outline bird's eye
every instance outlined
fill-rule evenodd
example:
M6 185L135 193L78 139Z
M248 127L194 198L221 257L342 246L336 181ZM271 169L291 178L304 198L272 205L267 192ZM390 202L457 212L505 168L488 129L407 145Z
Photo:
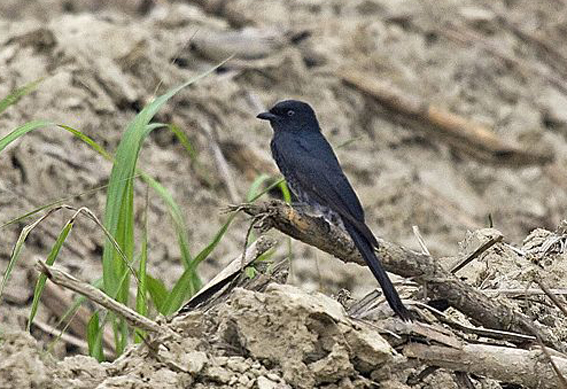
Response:
M296 111L290 110L287 111L287 116L291 117L292 116L296 113L294 112Z

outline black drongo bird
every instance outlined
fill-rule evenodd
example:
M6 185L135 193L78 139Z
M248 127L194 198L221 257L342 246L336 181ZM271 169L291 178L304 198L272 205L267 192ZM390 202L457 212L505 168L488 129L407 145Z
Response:
M339 222L349 235L379 283L390 306L396 314L405 320L410 320L410 315L377 257L373 249L379 246L376 238L365 223L364 211L356 194L342 170L335 154L330 145L322 133L314 111L307 103L294 100L286 100L278 103L267 112L259 114L257 118L269 121L274 131L271 147L272 155L285 178L291 190L300 202L306 203L321 212L328 218Z

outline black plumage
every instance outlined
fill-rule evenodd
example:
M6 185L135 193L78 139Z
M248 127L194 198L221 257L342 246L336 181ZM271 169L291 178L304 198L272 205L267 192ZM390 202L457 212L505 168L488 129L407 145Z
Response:
M378 243L372 232L365 223L364 211L356 194L345 175L333 150L323 135L314 111L307 103L294 100L286 100L278 103L268 111L257 115L259 119L269 120L274 131L271 147L272 155L285 178L291 190L299 200L317 209L331 219L339 220L351 238L379 283L390 306L398 316L405 320L410 320L410 315L374 252L374 248L378 247Z

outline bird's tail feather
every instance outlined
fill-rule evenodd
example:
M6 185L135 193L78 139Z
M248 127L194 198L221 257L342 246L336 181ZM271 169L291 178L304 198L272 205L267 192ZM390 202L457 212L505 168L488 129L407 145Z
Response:
M345 227L363 258L379 283L389 305L396 314L405 321L411 320L409 312L401 300L395 288L377 257L371 244L356 228L347 222L345 223Z

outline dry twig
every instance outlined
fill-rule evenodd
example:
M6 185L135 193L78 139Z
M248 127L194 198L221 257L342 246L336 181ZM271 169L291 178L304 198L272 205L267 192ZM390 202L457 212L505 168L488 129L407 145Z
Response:
M554 160L552 155L523 150L507 143L500 138L490 129L478 123L473 122L463 117L434 106L415 96L407 95L396 89L389 83L384 82L357 70L350 69L339 72L339 76L346 84L354 87L374 99L387 108L421 125L421 127L442 138L452 147L482 160L517 167L529 165L544 165Z
M449 269L450 273L454 274L460 270L472 261L490 248L495 244L502 241L504 235L498 234L490 238L490 239L464 258L455 264Z
M547 296L551 299L556 306L560 309L563 314L567 317L567 309L565 306L565 304L558 299L555 293L546 286L543 282L541 278L534 280L545 294Z
M412 230L416 238L417 239L422 251L422 254L426 255L430 255L430 253L421 234L418 226L414 225L413 227L412 225Z
M425 309L431 312L443 323L448 325L453 328L463 332L473 334L484 337L501 340L507 340L516 343L533 342L537 340L535 336L516 333L508 331L498 330L471 326L460 323L451 319L442 312L426 304L420 303L415 303L419 307Z
M36 269L47 276L47 278L56 284L74 291L86 297L90 300L123 317L131 326L155 333L162 333L166 332L166 328L161 326L155 322L141 315L124 305L111 298L103 292L90 284L83 282L68 274L51 266L45 264L45 262L38 260L36 263Z

